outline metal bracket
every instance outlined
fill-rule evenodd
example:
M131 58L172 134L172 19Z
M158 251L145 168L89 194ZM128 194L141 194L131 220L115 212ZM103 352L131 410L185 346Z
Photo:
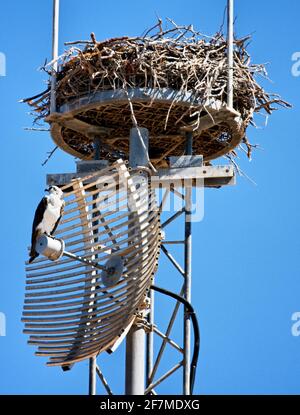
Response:
M197 167L202 167L203 165L203 156L201 155L184 155L179 157L173 156L169 157L169 160L170 168L176 168Z
M66 256L70 258L83 263L89 266L91 266L102 271L101 276L101 280L102 284L106 287L110 287L116 284L120 279L122 275L124 268L124 261L122 257L117 255L111 256L107 261L105 265L100 264L85 258L76 255L65 250L65 245L64 241L60 239L56 239L45 234L42 234L38 239L36 245L36 249L38 253L45 256L49 259L53 261L60 259L62 256Z
M171 167L167 169L159 169L157 175L151 175L151 182L152 188L169 188L174 182L179 185L183 184L186 179L188 181L193 180L193 186L213 187L217 188L228 185L236 185L236 178L234 168L232 165L217 166L203 166L201 163L201 156L182 156L180 157L171 157L170 159ZM104 167L107 161L103 160L98 161L82 162L77 163L77 173L47 174L47 184L61 186L66 185L76 178L85 176L92 172L97 171Z
M192 181L193 186L199 187L220 187L226 185L234 185L236 182L234 168L233 166L228 165L226 166L213 166L191 167L180 167L165 169L160 169L157 176L151 176L151 184L153 188L165 188L170 189L171 185L178 186L184 185L184 182Z

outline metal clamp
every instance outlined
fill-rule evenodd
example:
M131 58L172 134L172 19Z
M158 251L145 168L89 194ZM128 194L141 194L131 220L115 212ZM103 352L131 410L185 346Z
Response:
M36 245L36 251L40 254L45 256L49 259L53 261L57 261L63 256L65 256L93 267L102 271L101 276L101 281L105 287L110 287L115 285L120 279L122 275L124 268L124 260L121 256L115 255L108 259L104 266L91 260L76 255L65 250L65 242L61 239L56 239L43 233L38 239Z

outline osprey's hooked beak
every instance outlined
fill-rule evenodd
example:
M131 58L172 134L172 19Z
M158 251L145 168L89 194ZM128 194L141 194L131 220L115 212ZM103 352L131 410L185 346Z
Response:
M49 192L51 188L52 187L49 187L44 190L45 192Z

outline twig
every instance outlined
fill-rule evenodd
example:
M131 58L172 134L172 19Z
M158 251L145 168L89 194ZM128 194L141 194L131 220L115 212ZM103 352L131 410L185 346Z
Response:
M230 155L225 156L227 157L234 166L236 170L239 175L244 177L248 180L253 184L256 186L257 186L257 183L252 179L243 171L241 169L235 161Z
M84 44L92 44L94 43L90 40L76 40L78 41L74 41L64 42L64 45L68 46L69 45Z
M31 131L44 132L48 132L51 130L49 129L42 128L28 127L24 127L23 129L26 131Z
M19 100L18 102L21 103L23 103L35 100L36 99L43 96L49 92L51 88L49 86L47 89L40 93L31 97Z
M163 33L162 28L162 22L161 18L158 18L158 23L154 25L154 26L147 30L145 34L142 35L143 38L146 38L149 33L155 29L158 28L160 29L160 33Z
M53 155L54 153L58 148L58 146L56 146L53 150L47 153L48 155L46 159L46 160L40 165L45 166L50 159Z

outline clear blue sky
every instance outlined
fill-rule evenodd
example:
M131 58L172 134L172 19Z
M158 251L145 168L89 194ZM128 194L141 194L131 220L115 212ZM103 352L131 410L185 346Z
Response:
M258 1L236 0L236 33L242 36L253 32L253 40L250 49L254 62L269 62L269 75L274 83L266 85L268 89L279 93L294 106L292 110L280 110L272 116L266 129L249 128L248 135L252 142L261 144L265 151L256 151L250 164L242 154L238 164L257 183L257 187L240 177L236 187L205 191L205 220L194 225L193 256L193 303L198 313L201 328L202 342L195 392L203 394L253 393L300 394L300 337L291 336L291 315L300 309L299 237L300 231L298 166L299 154L299 102L300 78L291 76L292 54L300 50L299 27L300 4L298 0ZM5 1L1 6L0 50L7 57L7 77L0 77L1 117L1 176L2 180L1 213L1 245L0 312L5 313L7 320L7 337L0 337L0 394L87 393L87 362L79 364L71 371L65 374L58 368L47 368L43 359L34 356L34 349L26 344L27 337L22 334L21 316L24 290L24 267L30 235L33 212L43 192L46 173L74 171L75 166L71 156L58 152L44 168L40 166L47 152L54 146L48 133L30 133L22 129L32 123L27 107L16 101L39 92L44 88L45 74L36 70L50 54L51 22L52 1L29 0L25 1ZM97 1L61 0L60 49L65 41L87 38L92 30L101 39L118 36L140 34L155 21L156 15L173 18L177 23L192 24L209 35L218 29L222 20L225 0L205 1L196 0L178 1ZM123 392L122 368L123 346L113 356L101 355L99 361L115 392ZM178 279L163 259L157 276L158 285L176 288ZM161 387L162 393L177 393L178 378ZM162 302L157 311L163 315ZM172 364L170 354L165 365Z

